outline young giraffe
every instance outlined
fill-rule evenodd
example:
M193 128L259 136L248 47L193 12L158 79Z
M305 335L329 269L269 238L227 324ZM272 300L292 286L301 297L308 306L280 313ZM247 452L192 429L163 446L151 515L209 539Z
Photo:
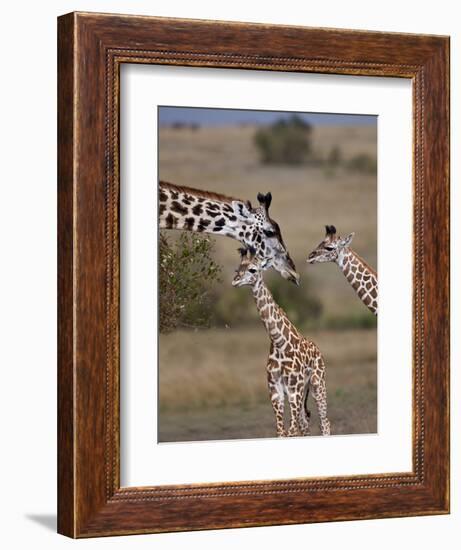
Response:
M204 232L216 235L224 235L238 240L246 247L250 246L255 249L257 255L261 260L263 270L273 267L286 279L299 285L299 275L284 243L279 226L269 215L269 209L272 198L271 193L264 194L258 193L259 207L253 209L250 202L215 193L172 184L160 180L159 187L159 221L160 229L182 229L198 232Z
M308 256L307 262L312 264L326 262L335 262L339 267L359 297L372 313L378 315L378 282L377 273L361 258L349 247L354 236L354 232L344 238L338 236L334 225L326 226L326 234L324 240Z
M322 435L330 435L330 423L327 417L327 400L325 380L325 365L322 355L316 345L301 335L275 300L264 282L260 262L251 249L249 256L246 249L240 249L241 260L232 284L237 287L246 285L251 286L256 305L271 342L267 366L267 376L272 406L276 417L276 430L279 437L286 436L309 435L309 421L310 413L307 409L307 399L310 387L317 405ZM290 426L287 434L284 425L284 407L285 395L288 399L290 411Z

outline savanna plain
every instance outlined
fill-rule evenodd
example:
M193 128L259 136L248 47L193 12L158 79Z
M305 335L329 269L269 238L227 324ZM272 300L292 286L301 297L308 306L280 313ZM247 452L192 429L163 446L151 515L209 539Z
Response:
M333 435L377 433L377 340L376 319L360 301L335 264L307 265L306 256L323 238L325 224L333 224L343 236L355 231L352 248L373 267L377 269L377 197L376 172L356 159L376 159L376 126L314 126L311 133L312 161L299 164L274 164L261 162L254 139L257 128L250 125L216 127L161 127L159 131L159 178L178 184L212 191L250 200L256 205L256 193L271 191L273 196L270 214L280 225L284 240L301 277L300 288L285 280L272 270L264 273L265 280L299 330L318 345L325 357L329 415ZM159 334L159 364L158 441L166 442L275 437L275 423L266 383L265 365L269 349L269 339L258 317L249 288L232 288L231 282L238 263L237 242L225 237L211 238L213 260L220 266L219 280L214 282L207 296L211 313L210 322L202 327L181 326ZM311 429L313 436L319 433L315 404L310 396L307 407L312 411ZM174 242L180 232L168 231L166 237Z

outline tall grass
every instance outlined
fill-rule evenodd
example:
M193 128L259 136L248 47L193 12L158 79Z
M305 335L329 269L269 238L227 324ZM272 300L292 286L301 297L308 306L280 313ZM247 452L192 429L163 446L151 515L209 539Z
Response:
M160 420L165 412L186 412L192 410L204 410L230 406L249 407L268 400L265 369L269 348L269 341L264 327L255 327L249 328L227 329L185 330L160 336L159 398ZM320 331L305 334L319 346L325 358L327 369L327 390L333 392L339 387L354 392L354 382L374 381L376 357L376 336L375 331L348 332ZM371 369L363 365L375 365ZM344 377L342 373L347 371L348 375Z

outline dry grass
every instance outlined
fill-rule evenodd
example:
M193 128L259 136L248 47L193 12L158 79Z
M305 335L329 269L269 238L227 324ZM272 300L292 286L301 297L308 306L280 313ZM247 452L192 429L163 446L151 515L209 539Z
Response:
M219 329L199 331L186 331L160 336L160 361L159 378L160 382L159 421L160 441L168 441L199 439L260 437L273 435L274 423L266 384L265 363L268 352L268 340L263 326L243 329ZM320 346L327 364L327 385L330 416L333 424L334 433L368 433L376 431L376 334L372 329L363 331L331 332L322 331L308 335ZM318 431L314 403L310 402L310 407L313 413L313 433Z

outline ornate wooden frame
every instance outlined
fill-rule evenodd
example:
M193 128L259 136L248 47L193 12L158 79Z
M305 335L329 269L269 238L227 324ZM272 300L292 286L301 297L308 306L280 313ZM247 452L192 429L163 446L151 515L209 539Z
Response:
M58 210L59 247L58 410L58 532L72 537L78 537L372 518L448 513L449 504L449 37L324 29L82 13L72 13L58 18L59 115ZM412 78L414 109L414 251L413 326L414 330L413 371L413 468L411 472L316 479L120 488L119 478L119 163L119 71L121 63L141 63Z

